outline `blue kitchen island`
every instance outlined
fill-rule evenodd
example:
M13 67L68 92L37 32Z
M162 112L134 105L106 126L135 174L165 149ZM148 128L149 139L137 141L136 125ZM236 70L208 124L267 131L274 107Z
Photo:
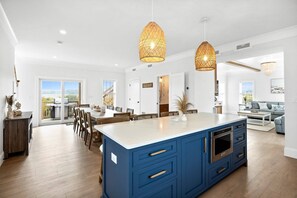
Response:
M104 134L103 145L103 197L108 198L141 198L156 197L161 198L182 197L180 198L196 197L243 165L247 166L247 160L246 119L235 115L203 113L187 115L187 121L182 121L175 117L167 117L103 125L96 125L95 128Z

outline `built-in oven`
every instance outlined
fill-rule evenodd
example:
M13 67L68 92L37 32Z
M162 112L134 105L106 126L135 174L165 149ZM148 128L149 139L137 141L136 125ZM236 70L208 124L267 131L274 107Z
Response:
M211 163L212 163L232 153L233 151L233 128L232 126L224 128L220 129L219 129L215 131L211 132Z

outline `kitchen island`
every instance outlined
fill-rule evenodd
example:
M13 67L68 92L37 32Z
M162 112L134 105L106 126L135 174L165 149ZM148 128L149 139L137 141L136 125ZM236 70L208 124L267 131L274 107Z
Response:
M167 117L103 125L96 125L95 128L104 134L103 145L103 197L113 197L111 198L123 197L196 197L239 167L243 165L247 165L246 134L246 119L235 115L203 113L187 115L187 121L178 120L178 117Z

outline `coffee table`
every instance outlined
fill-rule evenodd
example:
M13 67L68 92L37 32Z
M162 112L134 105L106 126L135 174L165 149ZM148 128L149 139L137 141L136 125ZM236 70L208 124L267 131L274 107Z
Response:
M271 113L269 112L259 112L243 111L239 111L238 114L240 116L246 116L248 118L247 123L250 124L256 125L260 125L264 126L271 123ZM261 118L261 120L253 119L250 118ZM265 121L266 116L267 117L270 119L267 121Z

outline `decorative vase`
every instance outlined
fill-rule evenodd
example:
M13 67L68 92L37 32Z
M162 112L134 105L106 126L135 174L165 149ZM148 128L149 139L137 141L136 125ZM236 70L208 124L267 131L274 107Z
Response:
M10 105L7 106L8 109L7 114L7 118L13 118L13 115L12 106Z
M182 121L187 121L187 117L186 114L183 114L181 118Z

